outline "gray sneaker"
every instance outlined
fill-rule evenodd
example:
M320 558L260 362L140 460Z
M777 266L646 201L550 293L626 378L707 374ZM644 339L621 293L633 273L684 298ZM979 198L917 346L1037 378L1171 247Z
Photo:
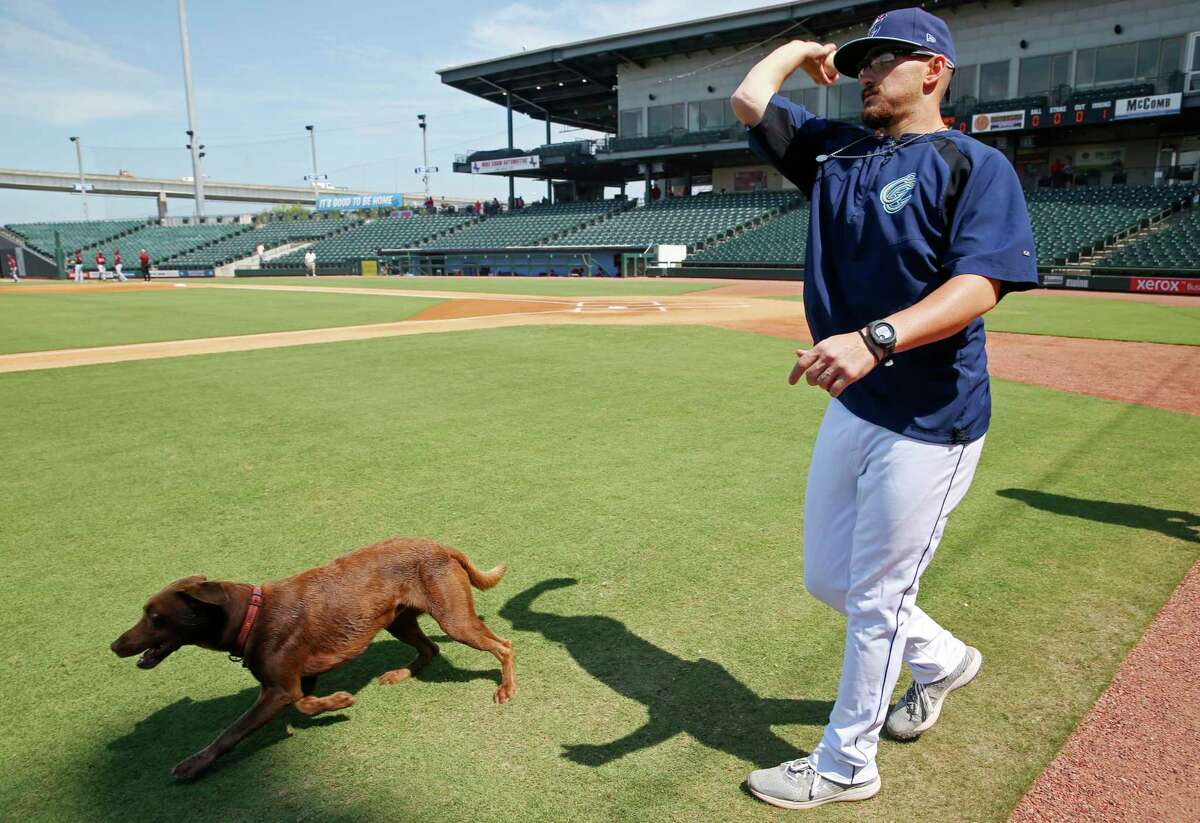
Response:
M830 802L865 800L877 794L881 786L881 779L877 776L871 782L855 785L845 785L828 780L817 773L805 757L768 769L762 769L752 772L747 779L747 786L751 793L768 804L787 809L802 809L813 808Z
M905 694L897 703L885 721L885 731L891 737L898 740L914 740L937 722L946 696L954 690L966 685L973 680L981 668L982 656L978 649L968 646L961 662L949 675L935 682L923 685L914 681Z

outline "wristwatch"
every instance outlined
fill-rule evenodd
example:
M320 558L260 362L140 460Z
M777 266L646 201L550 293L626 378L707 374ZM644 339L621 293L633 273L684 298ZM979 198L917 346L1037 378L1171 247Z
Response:
M885 320L877 320L868 325L867 330L870 342L882 352L880 359L885 366L890 366L893 362L891 358L896 344L896 334L894 326Z

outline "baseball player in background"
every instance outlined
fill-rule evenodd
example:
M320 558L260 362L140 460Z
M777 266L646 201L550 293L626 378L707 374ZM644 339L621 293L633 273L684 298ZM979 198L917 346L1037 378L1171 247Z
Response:
M804 507L804 572L806 589L848 619L838 696L821 739L809 756L751 773L746 784L754 795L776 806L798 808L873 797L881 785L875 757L881 728L896 738L914 739L936 723L947 695L976 677L983 657L915 605L919 580L938 546L949 514L964 497L976 469L991 414L982 317L1006 292L1036 287L1036 261L1031 225L1017 175L1003 154L943 124L939 108L955 65L955 51L945 22L917 7L880 14L866 36L842 46L794 41L775 50L751 70L732 98L733 111L748 128L751 146L811 198L803 305L815 346L799 352L788 383L803 379L831 395L813 450ZM826 120L776 93L798 68L823 85L835 84L839 73L858 78L864 105L861 125ZM914 682L892 710L887 704L905 662Z

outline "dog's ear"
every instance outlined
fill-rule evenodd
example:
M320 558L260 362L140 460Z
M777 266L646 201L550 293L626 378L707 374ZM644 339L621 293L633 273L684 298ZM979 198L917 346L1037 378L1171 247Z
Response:
M204 603L212 605L225 605L228 601L228 596L221 583L216 581L209 581L203 577L189 578L187 582L179 588L179 592L185 597Z

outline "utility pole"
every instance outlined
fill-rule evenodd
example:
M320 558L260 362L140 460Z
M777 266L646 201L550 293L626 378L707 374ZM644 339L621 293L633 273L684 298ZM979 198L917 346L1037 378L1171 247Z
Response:
M195 213L198 218L204 217L204 198L201 159L204 155L202 152L203 146L198 144L196 134L189 42L186 19L185 0L178 0L178 10L185 84L185 90L188 121L187 135L189 139L188 148L191 153L193 173L195 208Z
M81 141L78 136L71 136L69 139L75 146L76 151L79 177L79 182L75 188L81 193L83 208L84 220L90 220L87 201L87 191L89 187L85 182L82 160Z

